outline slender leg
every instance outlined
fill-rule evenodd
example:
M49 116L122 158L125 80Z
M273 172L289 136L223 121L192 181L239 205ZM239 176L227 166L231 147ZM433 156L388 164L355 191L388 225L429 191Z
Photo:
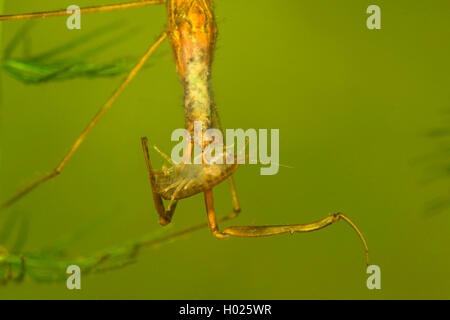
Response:
M83 142L88 134L101 118L117 99L124 90L137 74L156 49L163 41L167 37L166 32L163 32L155 43L150 46L150 47L144 55L130 72L123 82L121 84L115 91L111 97L106 103L97 113L75 142L59 164L50 174L30 184L0 206L0 210L8 207L41 184L59 175L67 163Z
M230 189L232 197L232 201L233 207L234 216L236 216L240 213L241 209L237 194L237 193L233 177L232 175L229 179ZM216 106L212 106L212 122L213 126L223 132L220 121L219 115Z
M205 202L207 211L208 220L210 229L216 238L221 239L228 238L228 235L219 231L219 227L217 223L214 206L213 196L212 189L204 191Z
M232 197L233 211L236 216L240 213L241 209L235 186L234 180L232 176L229 179L230 188Z
M177 201L173 201L172 204L167 211L164 206L163 201L157 190L156 182L153 170L151 165L149 153L148 148L148 139L144 136L141 140L145 158L146 163L149 175L150 182L152 190L153 198L156 209L159 216L159 221L162 226L168 225L171 221L177 205Z
M209 224L212 233L219 239L226 238L229 236L244 237L259 237L279 235L288 233L292 234L296 232L309 232L319 230L337 222L341 219L345 220L357 233L361 240L362 240L366 255L366 262L369 266L369 257L367 244L362 234L358 228L348 217L341 213L332 214L318 221L307 224L268 226L235 226L227 228L221 232L219 230L215 215L212 190L207 190L205 193L205 199Z
M82 8L80 10L80 14L88 13L113 11L146 6L150 5L163 4L167 1L165 0L144 0L140 1L136 1L118 4L98 6ZM62 10L32 13L11 15L4 15L0 16L0 21L20 20L40 18L54 17L71 15L72 13L68 13L66 9Z

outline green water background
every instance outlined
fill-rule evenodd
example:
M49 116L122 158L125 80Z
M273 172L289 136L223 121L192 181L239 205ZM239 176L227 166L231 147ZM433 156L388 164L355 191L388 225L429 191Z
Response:
M83 278L81 291L68 291L63 283L44 285L31 282L0 288L0 298L45 298L256 299L335 299L450 298L450 212L430 215L425 206L438 195L448 192L448 181L424 183L437 160L419 160L436 151L438 144L425 133L445 123L444 111L449 108L449 67L450 3L446 1L307 1L217 0L216 11L220 33L213 69L215 96L224 128L280 128L280 162L295 168L282 168L276 176L259 176L259 166L242 166L235 175L243 212L231 225L307 223L341 210L353 218L364 232L371 250L372 263L382 267L382 290L367 290L362 246L354 232L344 222L318 232L259 239L233 239L218 242L206 229L156 248L143 251L136 264L120 270ZM146 135L165 152L171 151L170 134L174 129L183 127L182 91L167 42L93 131L61 176L41 187L10 210L31 215L31 225L26 250L37 250L90 225L100 217L110 215L106 222L71 247L73 256L88 254L160 229L151 198L139 138ZM119 83L120 78L89 80L83 79L37 86L25 86L3 72L2 159L0 170L1 199L5 198L34 177L38 177L55 166L88 121ZM39 53L83 33L115 21L140 28L141 32L98 56L96 62L129 55L139 57L165 26L165 8L160 6L82 16L82 31L67 31L64 17L36 22L30 35L32 53ZM202 195L180 202L172 227L174 231L206 220ZM68 7L73 1L28 1L5 1L5 13L19 13ZM366 8L372 4L380 5L382 12L382 30L366 29ZM215 190L217 211L226 214L231 208L229 191L225 183ZM23 22L3 23L3 45L8 42ZM77 0L79 6L104 4L105 0Z

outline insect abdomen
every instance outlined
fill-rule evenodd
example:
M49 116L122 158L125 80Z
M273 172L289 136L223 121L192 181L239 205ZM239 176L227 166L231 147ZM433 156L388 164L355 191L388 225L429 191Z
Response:
M211 66L215 44L217 30L214 17L211 8L211 0L171 0L168 6L169 18L169 29L171 42L174 53L177 69L184 86L185 127L193 136L194 132L194 121L202 121L203 131L212 127L211 115L213 106L213 99L211 91L210 82Z

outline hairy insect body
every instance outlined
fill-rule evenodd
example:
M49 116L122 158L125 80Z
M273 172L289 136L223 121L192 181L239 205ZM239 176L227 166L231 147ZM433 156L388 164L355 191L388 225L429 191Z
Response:
M238 167L238 164L220 165L181 164L179 164L167 169L155 172L157 180L158 192L165 200L177 200L189 197L198 193L211 189L218 184L230 177Z
M217 29L214 17L211 8L211 0L169 0L168 7L169 35L174 53L177 69L184 87L185 128L193 135L194 133L194 121L202 121L203 132L213 127L212 114L212 110L214 106L210 80L211 72L211 66L217 33Z
M220 129L219 120L213 101L210 79L210 73L217 32L211 5L213 0L140 0L126 3L84 8L80 9L80 13L113 11L156 4L166 4L168 9L168 27L151 46L131 70L109 99L98 111L55 169L50 173L28 185L0 206L0 210L8 207L43 183L57 176L78 149L92 129L139 72L156 49L168 36L171 40L177 68L184 87L185 96L184 100L186 128L194 139L189 139L187 151L194 145L203 149L213 143L209 138L200 140L196 137L195 122L202 122L201 133L211 128ZM233 226L220 231L216 218L212 188L229 177L233 202L233 214L221 219L232 219L241 210L233 180L231 176L238 166L236 161L231 164L216 164L208 162L206 156L198 163L190 164L186 161L158 171L152 169L148 148L148 139L144 137L141 140L153 194L153 198L162 226L171 222L178 200L204 191L205 203L210 230L217 238L222 239L232 236L243 237L254 237L273 236L287 233L316 231L335 223L341 219L345 220L357 233L363 243L366 255L366 264L370 264L367 243L356 225L342 213L333 214L315 222L304 224L269 226ZM6 266L6 274L0 269L0 282L13 279L17 281L24 280L26 265L24 256L18 257L11 256L0 246L0 265ZM25 14L0 16L0 21L9 20L17 20L70 15L67 10L54 11ZM167 210L162 199L170 200ZM214 157L220 156L221 152L214 149ZM227 159L229 158L225 147L222 155ZM211 137L216 137L213 130L209 130ZM19 269L13 269L14 265L20 265ZM174 161L163 155L170 163ZM158 239L145 245L157 243ZM199 229L195 226L187 231ZM178 235L188 233L182 230ZM171 238L166 236L163 240Z
M211 68L217 32L215 20L211 8L211 0L169 0L167 4L168 10L168 32L174 54L177 70L181 79L184 89L185 128L190 132L191 136L195 136L194 123L198 120L202 125L202 133L209 129L218 127L210 80L211 76ZM186 164L182 163L156 172L156 184L159 194L166 200L178 200L211 189L231 176L238 166L234 164ZM210 141L209 139L199 139L201 149L205 148Z

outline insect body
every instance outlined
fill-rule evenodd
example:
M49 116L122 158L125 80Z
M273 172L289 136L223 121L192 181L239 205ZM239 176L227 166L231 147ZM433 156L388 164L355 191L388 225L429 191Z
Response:
M237 168L238 164L225 165L215 164L217 165L193 164L178 164L180 165L175 165L168 169L165 169L155 172L158 187L157 191L164 199L169 200L173 199L176 200L183 199L212 188L219 184L231 176Z
M184 88L185 127L192 136L195 136L194 123L199 122L202 127L202 132L212 128L219 128L218 119L212 96L211 81L211 66L214 52L217 30L210 0L171 0L167 2L168 24L167 31L172 47L177 70ZM168 208L170 210L176 201L211 189L231 176L236 169L238 165L216 164L187 164L183 163L174 165L170 168L155 172L151 168L149 156L145 148L151 183L154 194L170 201ZM200 137L200 146L202 150L208 143ZM191 140L189 156L195 142Z
M217 29L212 11L210 0L170 0L167 5L168 13L168 31L174 54L177 69L184 87L185 126L188 131L193 135L194 131L194 121L200 121L203 126L203 131L212 127L212 111L214 106L210 81L211 71L211 67L216 39Z
M218 124L213 121L213 112L216 113L212 96L211 81L211 66L214 52L217 30L210 0L171 0L167 2L168 22L168 32L173 51L177 69L184 89L185 128L194 137L194 122L200 122L203 132L213 127L217 128ZM182 164L174 166L168 170L164 170L158 173L157 177L158 191L164 199L171 200L185 198L197 193L210 189L230 176L238 166L232 165ZM204 148L207 142L201 138L200 147Z
M120 95L160 44L168 37L172 45L175 62L184 90L185 127L193 136L194 130L194 122L201 121L203 132L211 128L220 129L219 118L213 101L210 80L212 63L217 31L211 0L144 0L115 5L95 7L81 9L81 13L108 11L165 3L167 7L168 19L167 28L147 51L107 102L94 117L53 172L28 186L5 203L2 207L7 207L41 184L57 176L78 149L92 129ZM169 223L173 216L178 200L203 191L210 230L218 238L226 238L230 236L247 237L255 237L270 236L288 233L315 231L335 223L341 219L347 222L357 232L363 243L368 265L368 249L364 238L354 223L347 217L341 213L332 214L316 222L304 224L269 226L246 226L230 227L220 231L217 223L213 198L212 188L226 179L230 181L234 212L231 216L236 216L240 209L232 176L238 165L220 164L192 164L182 163L155 172L151 166L146 137L141 139L151 184L154 203L162 225ZM67 15L65 9L60 11L36 13L21 15L0 16L0 20L14 20ZM190 142L191 150L195 143L202 149L209 145L209 138ZM167 210L164 206L163 198L170 201Z

